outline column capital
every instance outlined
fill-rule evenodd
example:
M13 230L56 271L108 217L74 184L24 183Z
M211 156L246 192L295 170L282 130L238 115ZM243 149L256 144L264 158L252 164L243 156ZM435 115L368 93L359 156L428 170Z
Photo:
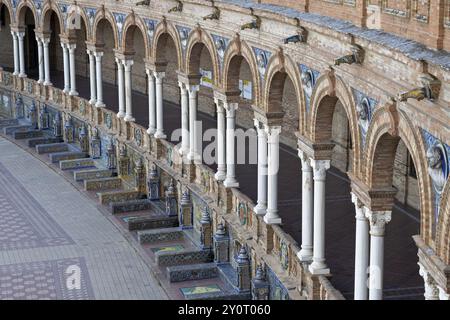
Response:
M264 125L264 129L268 137L268 142L270 143L274 140L272 139L278 138L278 137L281 132L281 126L272 126Z
M331 166L331 161L329 160L320 160L310 159L312 168L313 168L314 178L315 181L325 181L326 177L326 173L327 171Z
M178 81L178 85L182 91L183 92L187 92L188 89L186 84L184 82L180 81Z
M424 295L426 300L435 300L439 299L440 295L440 291L438 287L436 282L431 275L426 269L424 265L420 262L418 262L419 270L419 275L424 279L425 291Z
M355 206L355 210L356 214L355 217L357 220L366 221L367 219L365 215L365 208L363 204L359 199L355 193L351 192L351 198L352 202Z
M156 80L157 81L161 82L164 78L165 76L165 72L156 72L156 71L153 73Z
M226 111L227 118L228 117L233 117L235 116L235 112L238 108L238 103L236 103L224 102L224 108Z
M298 155L301 161L302 165L302 171L305 172L311 172L312 170L310 158L308 157L307 153L302 150L299 147L298 150Z
M121 61L125 68L126 71L128 69L129 71L131 67L134 63L134 60L130 59L125 59L121 60Z
M151 68L147 67L146 68L146 73L150 78L150 75L153 79L154 75L154 72Z
M196 93L200 90L200 86L198 85L196 85L188 84L186 87L188 91L190 96Z
M391 221L392 212L390 211L373 211L367 208L365 210L365 215L368 220L369 220L370 226L370 234L373 236L384 236L385 232L385 225Z
M103 56L104 52L102 51L93 51L94 56L97 58L101 58Z
M255 118L252 120L254 121L254 125L258 133L258 135L263 134L265 135L266 134L265 130L265 126L264 123L259 120Z
M69 51L73 51L72 52L76 49L76 43L68 43L67 46L69 50Z
M25 31L17 31L16 34L18 38L23 39L25 35Z

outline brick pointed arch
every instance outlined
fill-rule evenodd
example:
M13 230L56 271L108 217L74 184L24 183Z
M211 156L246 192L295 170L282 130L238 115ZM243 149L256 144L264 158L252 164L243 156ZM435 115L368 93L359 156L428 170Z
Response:
M437 255L441 258L446 265L450 265L450 184L448 179L446 185L442 194L440 211L439 214L439 220L437 225L436 242L436 251Z
M98 45L98 26L101 21L104 20L108 21L113 31L114 35L114 48L118 50L119 43L118 36L118 32L114 17L110 11L105 9L103 10L99 10L96 15L92 26L92 39L93 43L97 43Z
M256 58L253 52L249 46L237 36L230 43L224 55L224 58L222 80L223 87L225 91L235 91L238 87L239 75L242 59L244 59L249 65L252 74L253 90L254 88L253 97L253 104L256 106L262 106L261 91L261 84L259 72L257 67Z
M35 26L38 27L39 25L39 21L37 13L33 3L30 1L22 1L18 6L16 10L16 15L15 20L18 27L23 27L25 22L25 17L26 9L29 8L32 12L35 23Z
M146 33L147 31L144 21L138 16L134 14L129 14L124 23L123 30L123 34L122 41L120 45L121 49L125 52L134 52L134 34L138 29L142 36L144 43L145 52L144 54L146 59L148 59L150 51L149 47L148 38Z
M56 2L46 2L42 10L40 25L40 29L43 31L51 31L53 30L50 30L51 16L53 11L56 15L58 19L60 30L61 33L65 33L64 23L63 18L61 12L59 8L55 3Z
M303 91L300 85L301 83L299 71L294 62L287 56L280 52L272 56L269 61L267 69L267 73L263 94L264 104L263 104L265 112L277 111L282 111L282 101L286 76L290 79L295 89L295 93L297 100L299 119L298 127L300 132L303 133L306 127L306 104L305 106Z
M219 86L219 82L221 78L220 73L219 60L214 42L209 34L204 30L200 28L197 28L190 34L188 40L186 48L186 54L185 69L188 74L192 74L198 72L198 70L192 70L199 68L199 62L202 45L206 48L209 53L213 67L213 78L215 86ZM200 48L199 52L196 51Z
M392 115L384 108L380 108L374 114L372 120L371 127L368 132L366 143L368 147L364 154L364 180L369 189L372 190L392 187L393 168L397 147L400 140L404 142L413 160L417 173L419 187L420 207L421 214L420 223L421 236L427 244L431 244L432 240L432 232L433 206L431 186L431 181L427 171L426 149L419 128L415 127L403 112L398 112L398 125L395 130L393 127Z
M181 41L178 33L176 29L172 24L167 22L168 21L163 20L156 26L153 41L151 48L151 57L155 63L166 62L164 61L157 61L158 57L158 45L162 45L158 42L162 41L162 36L166 35L172 39L176 48L177 59L178 67L179 71L183 71L183 55L181 47ZM165 48L165 42L164 45L164 50Z
M332 136L332 123L335 106L339 99L346 113L349 124L349 129L352 140L354 152L352 162L353 173L360 172L361 143L360 132L357 119L356 110L356 104L350 89L344 83L340 78L335 76L333 71L329 71L322 75L317 81L311 97L311 106L309 124L311 141L314 143L329 142Z

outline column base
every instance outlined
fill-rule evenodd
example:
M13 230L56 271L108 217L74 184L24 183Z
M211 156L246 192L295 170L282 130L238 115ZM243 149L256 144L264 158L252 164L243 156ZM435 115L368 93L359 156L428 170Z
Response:
M224 181L226 178L226 172L222 171L218 171L217 173L216 171L215 178L218 181Z
M189 152L189 147L181 147L178 152L179 152L180 155L183 156L188 154Z
M147 134L151 135L155 135L154 134L156 131L156 129L151 127L150 126L147 130ZM118 116L119 118L119 115Z
M69 91L71 90L67 89L63 89L63 93L65 94L69 94ZM45 86L45 81L44 84Z
M117 113L117 118L124 118L125 117L125 113L120 111Z
M306 263L312 262L313 258L313 253L312 248L308 249L306 249L302 248L298 253L297 255L298 259L302 262L308 262Z
M330 274L330 269L322 262L313 262L309 267L309 271L314 275L325 275Z
M49 81L44 81L43 85L44 83L44 86L52 86L52 83Z
M100 108L100 107L104 107L105 105L103 102L97 101L95 105L95 107Z
M14 77L15 76L18 76L19 74L19 72L13 72Z
M38 80L37 83L39 84L43 84L44 82L44 80ZM14 75L14 74L13 73L13 75Z
M235 178L226 178L223 183L226 188L237 188L239 187L239 183L237 182Z
M89 99L89 104L92 104L90 105L95 106L96 102L97 102L96 99L91 99L90 101Z
M277 214L272 212L272 213L268 210L266 214L263 219L265 223L270 225L275 224L281 224L282 220L281 219Z
M72 91L68 93L70 94L68 95L73 96L78 96L78 92L76 91Z
M127 115L124 117L124 121L129 122L134 122L135 120L135 118L129 115Z
M154 135L155 138L160 139L166 139L167 137L163 132L159 132L157 131Z
M254 208L254 210L252 211L254 211L256 215L265 215L267 211L267 206L262 204L257 204Z
M24 78L28 76L24 73L20 73L19 76L20 77Z
M187 159L190 161L196 162L201 161L201 156L199 154L195 153L193 153L189 152L187 155Z

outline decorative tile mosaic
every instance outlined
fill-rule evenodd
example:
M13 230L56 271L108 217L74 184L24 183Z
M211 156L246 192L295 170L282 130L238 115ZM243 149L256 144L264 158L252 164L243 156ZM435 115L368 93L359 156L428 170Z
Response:
M75 258L25 263L6 265L0 266L0 300L10 299L17 300L83 300L94 299L94 294L92 288L84 257Z
M0 250L10 250L51 246L70 245L75 243L54 220L49 215L45 210L21 184L8 171L1 163L0 165L0 204L0 220L3 222L0 225Z
M159 247L153 248L150 250L154 253L159 252L170 252L179 251L184 249L184 246L182 245L173 245L175 246L171 246Z
M189 287L181 288L179 289L186 298L191 295L197 294L214 293L218 292L222 292L222 289L216 284L211 284L213 285Z

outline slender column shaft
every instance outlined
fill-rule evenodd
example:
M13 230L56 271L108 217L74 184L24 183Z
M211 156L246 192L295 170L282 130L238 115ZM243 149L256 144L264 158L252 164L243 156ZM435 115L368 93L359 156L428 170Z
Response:
M124 97L125 93L124 82L124 67L121 59L116 58L116 62L118 70L117 69L118 85L118 102L119 110L117 114L118 119L119 118L124 118L126 113L125 112L125 102Z
M69 44L68 47L69 52L70 78L70 95L74 95L75 96L79 94L76 90L76 75L75 56L76 44Z
M259 121L255 119L254 122L257 132L258 150L257 152L258 156L257 161L258 165L257 172L258 170L257 187L257 204L254 209L255 213L258 215L265 215L267 208L267 186L268 178L267 176L268 166L267 135L263 124Z
M25 32L17 32L18 41L19 57L19 65L20 69L19 76L21 77L25 77L27 76L25 72L25 65L24 46L24 40Z
M181 82L179 82L181 101L181 122L182 136L181 147L179 151L181 155L189 155L190 146L189 117L188 92L187 88L185 84Z
M38 83L43 84L45 80L44 77L44 61L43 44L40 38L38 37L36 37L37 44L38 48L38 60L39 78Z
M355 249L355 264L354 297L355 300L367 300L368 295L367 280L368 279L367 275L369 259L369 224L367 219L365 216L365 209L357 197L352 192L352 200L355 205L356 215L356 226Z
M87 50L87 54L89 55L89 64L90 84L90 99L89 103L92 105L95 105L97 99L96 96L96 77L95 62L95 58L94 54L91 50Z
M13 45L14 63L14 72L13 74L17 76L20 72L20 63L18 43L18 39L17 32L12 31L11 33L13 40Z
M198 160L199 156L198 143L197 114L197 95L199 87L195 85L193 86L188 86L189 102L189 152L188 157L187 155L188 160Z
M299 150L299 156L301 160L302 166L302 240L301 249L298 255L299 260L304 262L308 262L312 261L313 253L313 197L314 199L313 191L313 174L311 165L310 160L307 155L303 151Z
M217 108L217 160L218 164L217 167L217 171L215 175L215 179L219 181L225 180L226 176L226 164L225 145L226 141L225 134L225 110L223 106L222 102L217 99L215 101Z
M267 208L266 213L264 217L264 221L268 224L281 224L281 219L278 213L278 182L279 160L279 135L281 131L281 126L266 126L265 130L266 130L268 145L268 154L267 191L268 196L267 203Z
M64 90L62 90L66 93L69 93L70 91L70 74L69 59L68 44L64 43L61 43L61 45L63 53L63 58L64 78Z
M156 131L156 101L155 84L155 80L153 72L149 69L147 69L148 81L148 94L149 102L148 100L149 114L149 126L147 132L148 134L153 135Z
M131 69L133 64L133 60L124 60L123 63L124 67L125 81L125 100L126 114L124 120L127 121L135 121L135 120L132 113L132 88Z
M385 226L391 219L391 211L372 211L366 208L365 214L370 223L370 260L369 293L369 300L381 300L383 296L383 287L384 265L384 246Z
M48 86L52 85L51 81L50 80L50 71L49 52L49 46L50 38L48 37L44 37L46 38L42 38L43 47L44 59L44 85Z
M325 192L326 172L330 167L330 160L310 160L314 171L314 218L313 251L313 261L309 268L310 272L313 274L327 274L330 272L325 263Z
M226 178L224 182L224 186L228 188L234 187L238 188L239 184L236 179L235 174L235 116L238 105L237 103L225 103L226 117L226 166L227 170L226 174Z
M166 135L164 134L163 119L164 119L163 114L163 80L165 76L165 72L155 72L154 75L155 75L156 83L156 103L157 127L156 132L154 136L159 139L165 139Z
M95 105L97 107L102 107L104 106L103 97L103 93L102 72L102 60L103 52L96 52L94 53L96 60L96 74L97 94L97 101Z

